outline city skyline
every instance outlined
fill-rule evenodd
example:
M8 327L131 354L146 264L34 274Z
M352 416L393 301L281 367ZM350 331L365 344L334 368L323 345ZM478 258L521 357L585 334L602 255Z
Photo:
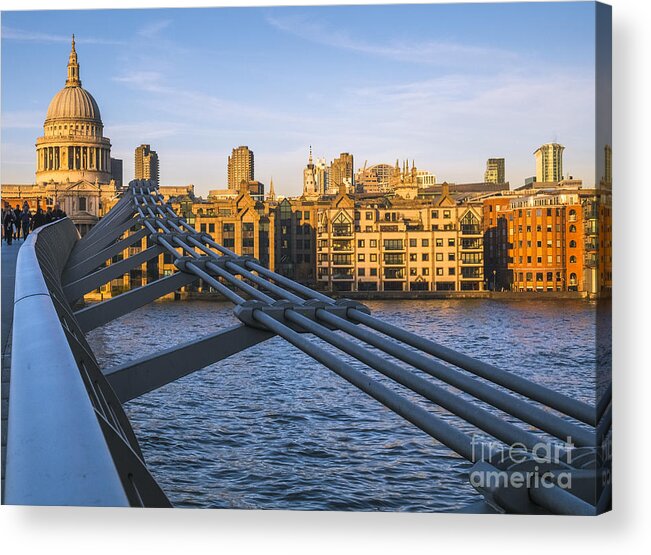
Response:
M272 176L279 195L299 195L310 144L316 157L331 161L345 151L355 155L356 171L367 159L370 165L406 158L415 159L418 167L436 173L440 181L481 182L487 157L506 157L507 179L515 187L535 173L534 150L543 143L557 141L565 145L565 174L581 178L587 184L595 182L594 113L594 29L585 23L590 3L542 4L471 6L486 18L463 19L467 5L384 6L287 8L113 10L53 12L4 12L2 29L3 95L2 120L3 183L34 182L33 142L41 134L44 112L53 93L62 86L60 69L68 57L70 34L76 33L83 85L97 98L114 157L124 159L125 182L133 173L133 151L138 144L150 142L161 158L161 184L194 184L200 194L226 185L227 156L237 144L247 144L256 154L256 178L268 184ZM526 41L528 24L547 14L559 21L542 42ZM446 30L430 40L432 26ZM400 9L401 25L391 17ZM501 25L509 34L499 36Z

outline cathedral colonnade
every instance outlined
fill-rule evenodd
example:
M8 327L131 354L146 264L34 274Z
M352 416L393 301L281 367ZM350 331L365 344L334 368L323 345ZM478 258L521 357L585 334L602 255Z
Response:
M40 145L37 149L37 171L78 170L110 172L110 148L91 146L48 146Z

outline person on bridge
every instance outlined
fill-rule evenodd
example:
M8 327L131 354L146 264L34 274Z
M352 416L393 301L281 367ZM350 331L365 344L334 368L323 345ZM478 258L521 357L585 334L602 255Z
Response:
M14 213L15 220L14 223L14 239L19 241L20 237L21 228L20 224L22 215L22 212L19 204L17 204Z
M45 214L40 206L37 206L37 210L32 219L31 226L32 231L36 230L39 227L46 223L46 218Z
M27 202L25 202L23 206L20 223L22 228L23 240L26 240L29 234L31 221L32 219L32 215Z
M52 212L51 221L54 221L62 219L68 216L66 214L60 207L59 204L55 204L54 210Z
M5 208L3 212L2 220L4 233L4 237L8 245L11 245L14 233L15 215L14 211L10 207L8 203L6 203Z

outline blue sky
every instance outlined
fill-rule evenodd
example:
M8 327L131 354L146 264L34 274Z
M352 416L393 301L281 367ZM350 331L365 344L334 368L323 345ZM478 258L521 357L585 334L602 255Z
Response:
M247 144L255 151L256 178L268 184L272 176L278 194L298 194L310 144L316 156L331 160L343 151L354 153L356 167L406 158L450 182L482 181L486 157L506 157L507 178L516 186L535 172L533 152L540 144L556 140L565 146L564 170L592 185L594 181L594 3L535 3L174 9L2 12L2 183L33 182L35 147L51 97L64 85L71 33L75 32L83 85L97 99L114 157L124 159L125 180L133 178L133 151L140 143L150 143L160 154L162 184L194 184L200 194L226 185L226 159L234 145Z

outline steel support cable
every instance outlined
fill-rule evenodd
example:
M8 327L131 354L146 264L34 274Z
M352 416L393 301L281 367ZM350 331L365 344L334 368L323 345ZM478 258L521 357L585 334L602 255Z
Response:
M210 262L206 262L206 267L238 288L244 291L253 297L271 305L275 300L257 289L244 282L218 266ZM173 236L173 241L193 257L198 259L202 256L195 251L193 247L184 242L180 237ZM191 262L187 262L185 266L202 279L210 275ZM176 249L163 238L159 237L158 239L170 252L181 258ZM157 220L158 225L167 233L169 233L168 228L159 220ZM213 278L206 280L212 285L219 282ZM240 304L245 300L238 296L240 300L235 304ZM218 289L223 293L224 289L229 290L223 286ZM232 300L231 296L227 297Z
M528 492L532 500L537 504L547 509L554 514L582 516L592 516L596 515L596 507L574 495L567 490L554 484L551 488L543 486L529 489Z
M469 402L425 379L410 372L406 369L368 350L364 347L326 328L320 324L288 308L284 313L286 319L318 337L396 382L429 400L508 445L521 444L531 450L540 442L537 436L503 420L482 408Z
M305 300L258 276L239 266L229 261L225 263L225 267L235 273L239 273L247 279L263 287L284 299L299 304L303 304ZM218 255L200 242L189 236L188 241L193 245L201 250L209 256L218 262L223 255Z
M525 423L533 425L561 440L566 441L570 438L576 446L595 446L595 439L593 433L544 410L532 405L508 393L495 388L491 385L477 380L457 370L446 366L419 353L410 350L385 338L325 310L316 309L317 318L335 327L440 380L519 419Z
M597 415L596 417L597 421L600 421L606 409L611 402L612 396L612 381L608 386L606 390L598 401L596 407L596 411Z
M596 431L596 437L597 445L601 446L612 426L612 403L609 403L600 421L597 426Z
M437 440L470 462L473 458L473 445L469 437L441 419L415 404L403 398L390 389L361 372L355 369L335 355L316 345L304 336L288 327L260 310L253 310L253 316L255 320L286 340L363 391Z
M423 351L481 377L548 406L589 425L595 426L595 408L516 375L452 350L425 338L419 336L357 310L353 309L347 311L350 319L361 323Z

